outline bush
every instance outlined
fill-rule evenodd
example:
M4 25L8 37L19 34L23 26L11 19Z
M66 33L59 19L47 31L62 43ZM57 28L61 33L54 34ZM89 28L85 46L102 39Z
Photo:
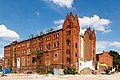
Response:
M0 70L2 70L2 66L0 66Z
M43 74L42 67L42 65L38 65L37 68L37 73L39 74Z
M53 69L52 68L46 73L50 73L53 74Z
M74 68L68 68L70 67L64 69L64 74L76 74L76 69Z

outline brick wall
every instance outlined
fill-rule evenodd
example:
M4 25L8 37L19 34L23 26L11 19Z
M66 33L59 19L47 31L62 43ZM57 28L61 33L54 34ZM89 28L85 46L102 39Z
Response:
M97 56L99 56L99 60L97 60L101 63L105 64L110 67L113 67L113 57L109 55L109 52L106 52L102 51L104 52L99 55Z
M95 67L96 63L96 39L95 32L93 31L89 28L88 27L84 34L84 60L87 61L93 60L93 64Z

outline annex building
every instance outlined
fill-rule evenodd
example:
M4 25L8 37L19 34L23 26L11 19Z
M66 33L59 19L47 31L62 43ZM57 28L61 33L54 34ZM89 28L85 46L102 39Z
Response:
M91 61L90 65L91 64L94 68L96 65L96 38L95 31L88 28L87 29L83 35L80 35L80 27L78 19L78 15L75 15L75 16L71 13L69 14L67 14L61 29L39 36L31 38L30 39L19 42L15 41L11 43L11 44L4 47L4 68L11 68L13 72L17 71L18 70L22 72L28 70L30 70L35 71L37 66L39 65L41 66L43 71L47 71L51 69L52 68L63 69L61 68L73 67L79 70L82 65L85 62ZM37 56L36 53L39 53L40 55L41 56Z

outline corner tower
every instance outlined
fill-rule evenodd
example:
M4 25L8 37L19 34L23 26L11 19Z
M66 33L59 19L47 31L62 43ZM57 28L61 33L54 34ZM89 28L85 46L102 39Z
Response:
M88 27L84 34L84 61L88 61L92 60L92 64L95 68L96 64L96 37L94 29L93 31L89 28Z
M66 15L66 18L62 27L63 29L63 37L62 35L63 39L62 37L63 41L63 68L72 67L78 68L78 61L79 53L79 49L80 45L79 47L80 43L79 38L80 38L79 34L80 32L80 28L78 19L78 15L75 15L75 17L72 13L71 11L71 13Z

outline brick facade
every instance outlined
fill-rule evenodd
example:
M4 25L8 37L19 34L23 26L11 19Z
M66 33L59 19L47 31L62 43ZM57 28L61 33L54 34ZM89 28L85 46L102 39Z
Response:
M52 68L60 68L75 67L77 70L78 66L79 48L80 43L79 40L80 27L78 22L78 16L73 16L73 14L71 13L69 14L67 14L66 18L62 27L62 29L45 34L26 40L19 42L15 41L11 43L11 44L4 47L4 62L5 62L4 66L5 70L7 68L13 67L12 68L13 73L15 71L20 70L21 72L29 69L34 70L36 70L37 65L40 64L41 64L44 71L48 70ZM42 54L41 60L40 61L36 61L36 54L33 54L38 51L40 51Z
M15 41L11 43L11 44L4 47L4 68L12 68L12 70L13 72L19 70L22 72L27 70L29 69L35 71L37 66L40 65L42 66L43 71L47 71L51 69L52 68L58 68L58 69L62 68L73 67L77 69L78 69L78 65L80 64L77 59L82 57L80 56L84 57L82 58L86 61L93 60L93 66L95 66L96 62L96 39L95 32L88 28L87 29L85 32L84 36L81 37L80 34L80 28L78 19L78 15L75 15L75 16L71 13L69 14L67 14L63 24L62 29L61 29L44 34L43 35L31 38L30 39L19 42ZM37 58L36 52L38 52L42 53L41 59L39 60L35 59ZM84 45L82 48L83 53L81 54L81 45ZM81 42L81 38L83 42L82 44Z
M100 62L101 64L105 64L109 67L113 67L113 57L109 55L109 52L102 51L104 52L100 54L97 54L97 62Z

